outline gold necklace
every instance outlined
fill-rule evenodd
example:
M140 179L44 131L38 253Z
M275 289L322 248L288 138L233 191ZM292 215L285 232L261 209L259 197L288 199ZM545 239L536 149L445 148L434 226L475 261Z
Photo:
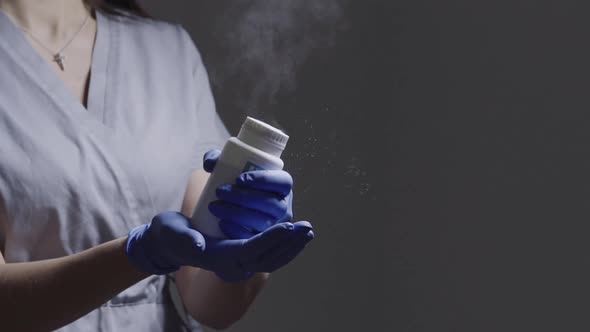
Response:
M62 71L65 71L64 59L66 58L63 52L79 34L83 29L86 25L91 14L88 14L80 27L76 33L66 42L64 46L60 48L57 52L52 51L51 49L46 46L36 37L32 33L26 29L15 23L19 28L26 33L35 41L41 46L47 50L52 56L53 61L56 62Z

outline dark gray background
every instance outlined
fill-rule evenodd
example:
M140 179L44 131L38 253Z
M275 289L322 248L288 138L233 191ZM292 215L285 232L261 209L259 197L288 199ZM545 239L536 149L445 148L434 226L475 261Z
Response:
M257 105L293 135L284 160L296 180L296 217L313 221L318 237L295 263L276 274L245 319L234 326L233 331L590 331L588 216L590 119L589 40L590 23L586 1L509 1L437 0L387 1L353 0L343 3L345 28L337 33L330 47L316 47L300 65L295 87L279 95L273 103ZM228 69L224 33L231 30L231 20L224 18L235 3L262 3L266 1L146 1L153 15L181 23L192 33L210 71L221 73ZM214 86L220 113L234 134L246 113L237 95L250 87L247 77Z
M588 216L590 119L588 34L590 30L587 3L579 1L452 1L413 1L411 5L400 5L395 21L399 26L399 41L394 47L399 53L396 87L395 127L402 132L394 143L394 167L392 171L396 184L391 197L395 209L391 232L395 287L394 331L590 331Z

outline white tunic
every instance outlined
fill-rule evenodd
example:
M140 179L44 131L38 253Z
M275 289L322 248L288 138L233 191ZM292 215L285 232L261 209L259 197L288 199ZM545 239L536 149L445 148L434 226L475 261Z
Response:
M97 35L92 61L87 110L49 65L34 49L8 16L0 11L0 247L8 263L33 261L71 255L110 240L125 236L131 228L150 221L156 213L167 210L180 210L187 182L192 171L202 166L202 156L209 148L220 148L229 135L216 112L206 72L197 49L184 29L176 24L146 19L136 21L97 12ZM59 331L181 331L183 323L173 307L167 289L169 278L153 276L129 288L100 308Z

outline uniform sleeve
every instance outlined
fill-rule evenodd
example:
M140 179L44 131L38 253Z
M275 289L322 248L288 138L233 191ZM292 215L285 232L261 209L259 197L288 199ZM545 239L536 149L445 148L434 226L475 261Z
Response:
M202 158L205 152L213 148L221 149L230 135L217 112L215 103L211 89L207 71L203 63L200 53L189 35L184 28L179 26L181 30L186 49L192 66L192 81L193 85L190 90L194 93L194 130L192 130L193 135L191 138L194 143L192 145L193 161L193 169L202 169Z

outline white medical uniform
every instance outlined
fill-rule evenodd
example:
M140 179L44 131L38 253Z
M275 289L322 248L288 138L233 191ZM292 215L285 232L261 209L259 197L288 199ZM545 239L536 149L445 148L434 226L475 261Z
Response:
M148 222L159 212L167 210L180 211L184 193L191 171L202 167L202 156L208 149L221 147L229 135L216 112L206 72L197 49L184 29L176 24L147 19L133 20L97 12L97 36L93 53L87 110L45 60L32 47L21 31L8 16L0 11L0 247L7 263L35 261L74 254L110 240L125 236L131 228ZM164 276L152 276L126 290L99 308L59 331L183 331L186 324L173 306L168 292L169 278Z

